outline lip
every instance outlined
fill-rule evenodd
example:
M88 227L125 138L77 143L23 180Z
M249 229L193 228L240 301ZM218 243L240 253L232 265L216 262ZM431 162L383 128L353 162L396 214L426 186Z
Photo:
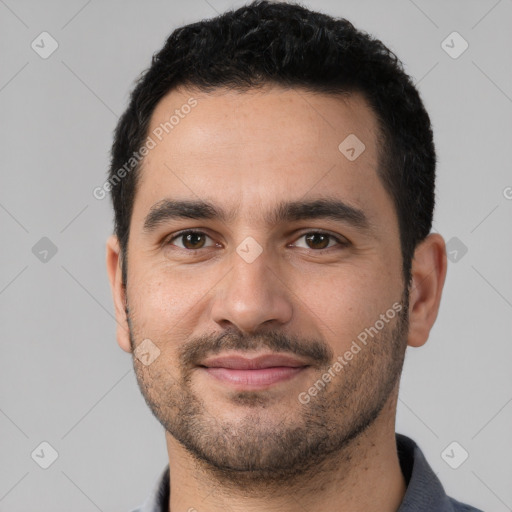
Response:
M208 359L204 361L200 368L216 380L229 385L238 389L262 389L278 383L290 380L307 369L310 365L294 357L283 354L267 354L251 358L244 357L239 355L230 355Z
M201 365L210 368L226 368L240 370L253 370L277 367L288 367L295 368L308 366L308 363L289 355L272 353L274 354L265 354L250 358L235 354L206 359Z

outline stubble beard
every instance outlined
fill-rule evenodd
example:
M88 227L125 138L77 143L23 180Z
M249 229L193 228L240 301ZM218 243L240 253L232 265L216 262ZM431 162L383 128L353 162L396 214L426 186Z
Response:
M298 401L293 413L268 420L268 407L276 407L275 402L269 405L258 391L246 391L231 395L233 407L244 405L243 414L235 421L220 420L193 388L193 371L180 367L179 378L175 378L165 366L156 364L145 367L134 358L134 367L140 390L151 411L167 432L185 448L195 460L199 469L207 473L225 486L242 489L248 486L269 489L285 485L295 485L309 475L330 472L339 464L349 463L361 437L377 419L399 383L407 342L408 318L408 295L404 294L401 310L395 319L367 342L348 364L321 390L306 405ZM262 346L279 351L283 337L269 334L258 337L266 341ZM254 348L257 343L245 338L229 338L229 347ZM310 385L321 379L330 364L316 371ZM136 330L129 319L131 344L135 348Z

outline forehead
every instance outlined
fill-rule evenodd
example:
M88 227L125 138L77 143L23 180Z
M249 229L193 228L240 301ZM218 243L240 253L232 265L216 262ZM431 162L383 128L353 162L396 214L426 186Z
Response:
M155 144L143 161L134 208L134 220L164 198L187 199L207 199L228 209L232 208L256 221L266 205L284 199L297 199L306 196L337 195L355 206L391 207L377 174L379 159L379 130L375 116L362 96L355 94L335 96L273 86L239 93L222 89L207 93L192 89L179 89L171 91L159 102L152 116L147 134Z

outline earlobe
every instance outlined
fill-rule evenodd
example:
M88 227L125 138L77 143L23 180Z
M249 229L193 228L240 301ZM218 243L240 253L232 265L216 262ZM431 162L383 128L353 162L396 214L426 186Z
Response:
M106 261L107 271L113 298L115 310L116 324L117 322L116 333L117 341L120 347L126 352L131 353L131 347L129 335L129 331L126 313L126 293L122 281L122 276L120 260L120 247L118 239L115 235L111 235L108 239L106 245Z
M422 346L427 340L431 329L437 317L447 270L447 263L445 243L440 234L430 234L417 246L412 263L412 281L409 292L409 322L408 345L416 347Z

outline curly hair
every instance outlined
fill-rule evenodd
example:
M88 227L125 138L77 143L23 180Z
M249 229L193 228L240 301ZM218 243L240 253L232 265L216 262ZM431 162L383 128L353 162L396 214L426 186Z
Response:
M430 120L417 90L396 55L380 41L354 27L349 21L309 10L298 4L257 0L248 5L213 18L183 26L171 33L162 49L152 57L151 65L136 81L127 109L121 117L114 132L109 177L112 183L116 173L144 143L153 111L164 95L179 86L189 86L207 93L217 88L226 88L242 92L269 84L334 95L356 93L362 94L375 114L380 130L378 176L393 202L398 219L405 283L410 284L412 259L416 246L430 233L435 199L435 175L436 157ZM134 162L130 171L110 189L115 215L115 233L119 241L123 280L126 286L127 250L130 224L141 162Z

